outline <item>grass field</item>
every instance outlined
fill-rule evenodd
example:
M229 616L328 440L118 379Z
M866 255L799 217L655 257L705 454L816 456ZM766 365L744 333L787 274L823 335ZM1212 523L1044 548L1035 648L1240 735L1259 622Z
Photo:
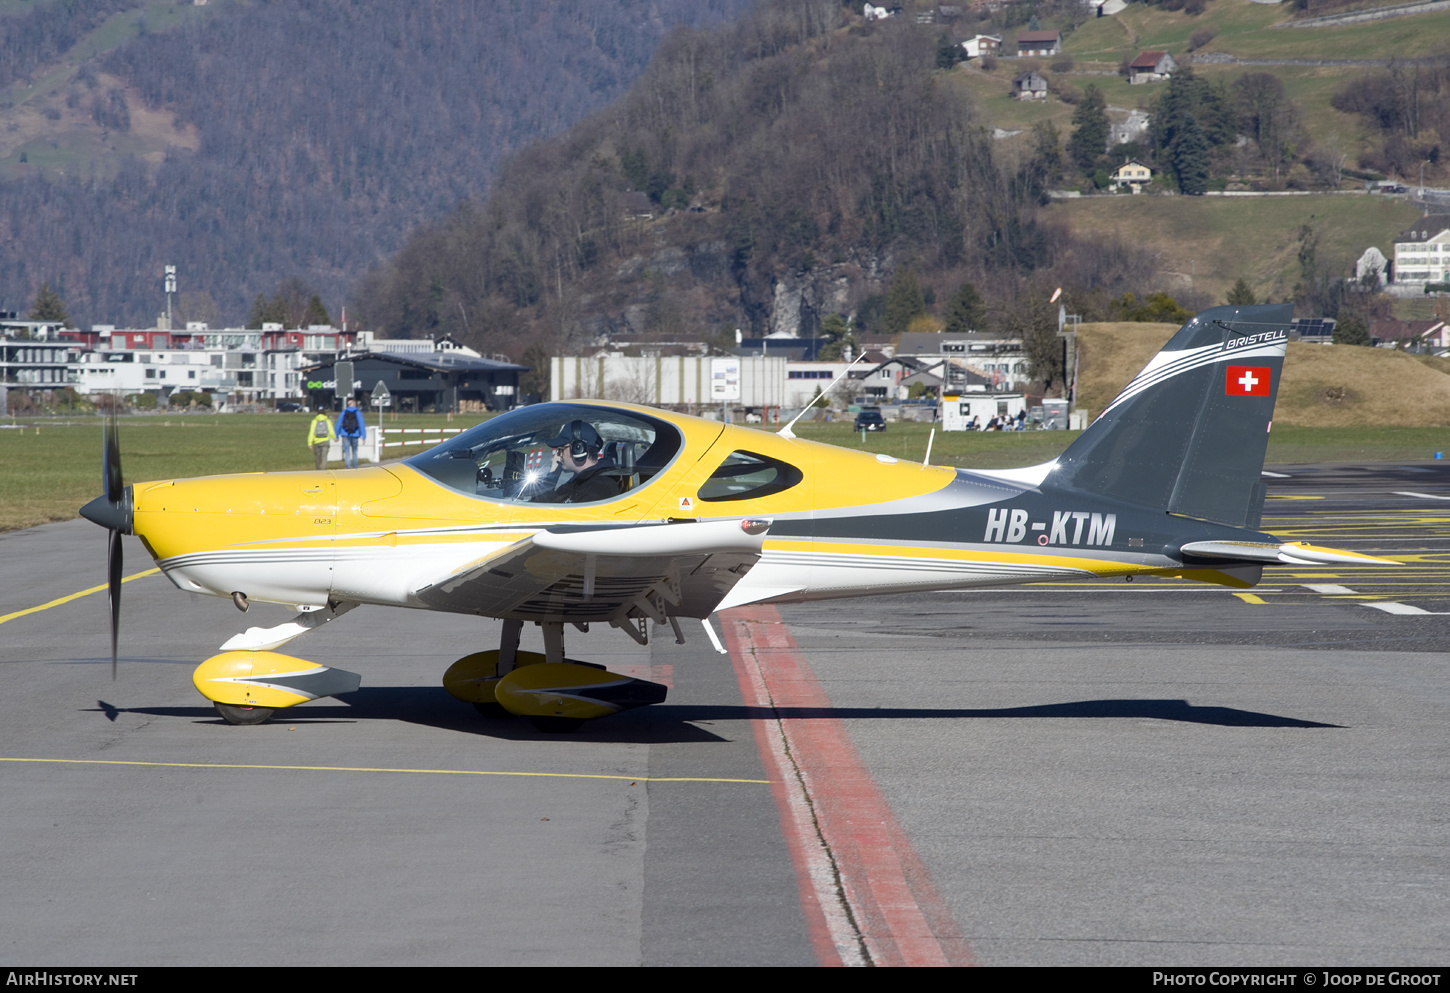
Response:
M119 423L125 482L238 472L312 469L312 451L305 444L308 415L233 415L149 416L123 417ZM76 517L78 508L101 492L101 426L97 416L49 419L14 419L15 427L0 428L0 530L11 530ZM476 416L460 417L448 422L445 416L403 415L387 421L386 428L467 427L482 419ZM388 451L389 459L422 451L421 447Z
M1132 4L1114 17L1090 19L1064 41L1066 51L1078 58L1116 62L1123 56L1144 49L1167 49L1177 56L1185 52L1193 32L1210 25L1219 32L1201 51L1226 53L1242 58L1388 58L1441 53L1450 34L1450 12L1438 11L1339 26L1269 29L1272 24L1291 20L1291 6L1254 4L1241 0L1211 0L1204 13L1196 17L1154 6Z
M1298 236L1301 226L1311 224L1319 234L1319 254L1326 259L1355 259L1371 244L1393 257L1393 238L1421 213L1409 202L1377 196L1325 194L1304 196L1248 198L1123 196L1056 201L1048 215L1067 219L1074 230L1115 236L1158 254L1162 272L1172 275L1163 288L1171 293L1178 287L1191 286L1221 301L1238 277L1246 278L1259 298L1287 299L1298 277Z
M1284 430L1333 428L1354 431L1373 425L1432 432L1424 435L1404 434L1404 442L1388 441L1400 454L1408 451L1403 445L1445 445L1432 440L1450 419L1450 361L1427 356L1414 356L1392 350L1290 343L1275 411L1275 443ZM1176 330L1172 324L1084 324L1079 332L1080 354L1077 404L1094 415L1103 409ZM1381 458L1371 452L1376 435L1364 434L1364 440L1353 442L1360 454L1344 458ZM1384 458L1427 457L1398 454Z
M306 418L277 415L196 416L123 418L120 429L126 482L235 472L311 469L311 453L304 445ZM76 517L78 508L100 493L100 424L97 418L16 421L14 427L0 429L0 532ZM1450 450L1450 431L1433 427L1373 427L1315 428L1275 426L1267 458L1274 463L1431 459L1436 451ZM944 433L937 429L932 449L932 464L976 468L1002 468L1037 464L1055 458L1078 432ZM925 456L931 425L893 422L885 433L868 435L864 444L848 423L805 423L795 426L799 437L918 462ZM447 424L445 417L401 417L387 427L429 427ZM421 447L389 452L389 458L416 453ZM448 427L470 426L475 419L455 419Z

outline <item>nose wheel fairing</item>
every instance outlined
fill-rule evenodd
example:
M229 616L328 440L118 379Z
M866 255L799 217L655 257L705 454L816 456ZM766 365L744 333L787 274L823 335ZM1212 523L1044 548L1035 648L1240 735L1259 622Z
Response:
M193 682L199 692L218 706L218 712L231 723L243 724L260 723L266 719L254 720L259 710L269 712L321 698L356 691L360 685L361 675L270 651L229 651L207 659L193 672Z

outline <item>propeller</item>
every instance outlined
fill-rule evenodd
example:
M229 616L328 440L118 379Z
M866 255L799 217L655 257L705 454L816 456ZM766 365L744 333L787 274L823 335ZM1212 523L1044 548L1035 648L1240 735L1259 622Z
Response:
M123 562L122 535L132 533L132 490L123 484L116 412L117 398L112 397L109 412L103 424L102 478L103 494L86 504L80 511L81 515L109 530L108 567L108 590L112 663L111 672L113 681L117 673L118 639Z

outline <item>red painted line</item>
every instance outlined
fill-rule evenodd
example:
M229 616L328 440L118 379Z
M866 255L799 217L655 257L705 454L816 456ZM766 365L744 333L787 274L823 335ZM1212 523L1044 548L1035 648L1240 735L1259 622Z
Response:
M747 706L766 708L804 708L824 712L817 716L755 721L757 742L770 778L797 875L810 935L822 964L895 966L972 965L971 953L908 838L852 744L842 720L829 716L830 700L774 607L753 605L722 614L725 639Z

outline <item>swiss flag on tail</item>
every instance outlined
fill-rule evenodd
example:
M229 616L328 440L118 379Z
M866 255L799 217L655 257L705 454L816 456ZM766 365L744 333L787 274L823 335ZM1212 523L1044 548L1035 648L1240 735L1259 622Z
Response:
M1229 365L1227 367L1225 391L1227 395L1238 396L1270 396L1271 371L1270 367L1264 367Z

